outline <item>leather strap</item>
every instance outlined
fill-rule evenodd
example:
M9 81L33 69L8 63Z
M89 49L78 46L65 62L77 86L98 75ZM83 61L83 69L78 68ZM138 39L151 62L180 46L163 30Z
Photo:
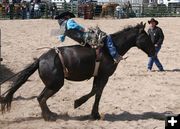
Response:
M96 50L96 55L95 66L93 74L93 76L97 76L98 74L99 67L101 62L102 54L101 49L99 48L97 49ZM58 54L62 64L63 68L64 76L67 77L68 77L68 70L65 65L63 57L60 50L56 47L54 48L56 53Z
M58 54L62 64L63 68L64 76L67 77L68 77L68 70L65 65L63 57L60 50L56 47L54 47L56 53Z
M97 48L96 51L96 55L95 66L93 74L93 76L97 76L98 74L99 69L102 57L102 53L101 48Z

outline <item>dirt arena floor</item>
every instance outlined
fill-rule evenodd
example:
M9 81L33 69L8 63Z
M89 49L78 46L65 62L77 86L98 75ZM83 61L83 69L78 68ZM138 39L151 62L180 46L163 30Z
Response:
M165 126L164 117L167 112L180 113L180 41L180 18L156 18L159 22L159 26L163 29L165 36L164 44L159 54L159 57L164 66L165 72L157 72L157 67L154 65L154 72L147 72L146 69L148 58L146 54L136 48L132 48L125 56L129 57L126 61L122 61L115 72L110 78L108 83L103 93L100 103L99 110L103 118L98 121L89 120L89 114L91 113L92 105L94 101L94 96L92 98L78 109L73 109L74 100L89 92L92 86L92 79L88 80L89 81L77 82L65 81L65 86L54 96L48 100L48 104L51 110L59 114L59 116L56 122L45 122L41 116L41 111L36 98L40 93L44 86L39 77L36 71L23 86L15 93L11 111L5 114L0 114L0 129L164 129ZM64 43L58 42L57 37L50 34L52 30L58 28L58 24L56 20L47 20L41 19L39 20L14 20L10 21L8 20L0 21L0 26L2 33L2 56L4 60L2 63L0 74L0 81L1 81L23 69L27 64L32 63L34 57L38 57L47 50L36 50L41 47L50 47L77 44L68 38ZM109 19L95 20L74 19L86 27L99 25L101 29L109 34L120 30L129 25L135 25L141 21L146 22L151 18L132 18L134 19L113 20ZM9 81L2 85L2 92L4 92L13 81ZM147 23L146 30L149 28Z

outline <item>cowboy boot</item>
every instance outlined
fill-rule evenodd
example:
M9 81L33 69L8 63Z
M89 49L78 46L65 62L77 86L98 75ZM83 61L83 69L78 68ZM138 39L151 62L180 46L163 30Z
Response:
M118 54L116 54L116 55L113 59L115 64L118 64L122 59L123 61L123 56L122 56Z

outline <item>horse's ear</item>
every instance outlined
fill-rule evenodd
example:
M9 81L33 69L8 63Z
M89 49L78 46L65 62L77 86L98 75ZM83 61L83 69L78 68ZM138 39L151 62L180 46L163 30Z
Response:
M143 27L145 30L146 24L146 23L144 23Z
M145 30L146 23L143 24L142 20L140 23L140 27L141 25L143 29L144 28Z
M143 22L141 20L140 25L143 25Z
M140 24L139 33L142 33L144 31L146 24L145 22L144 25L142 21Z

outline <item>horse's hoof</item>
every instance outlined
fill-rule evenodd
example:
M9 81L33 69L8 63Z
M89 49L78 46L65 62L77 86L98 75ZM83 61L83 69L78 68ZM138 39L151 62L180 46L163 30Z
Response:
M78 100L75 100L74 103L74 109L78 108L79 107Z
M91 115L93 120L100 120L101 118L100 114L98 113L92 113Z
M47 121L56 121L58 119L56 118L51 116L49 117L44 117L44 120Z
M55 113L51 112L52 113L42 114L42 115L45 121L56 121L57 120L57 116L59 116Z

